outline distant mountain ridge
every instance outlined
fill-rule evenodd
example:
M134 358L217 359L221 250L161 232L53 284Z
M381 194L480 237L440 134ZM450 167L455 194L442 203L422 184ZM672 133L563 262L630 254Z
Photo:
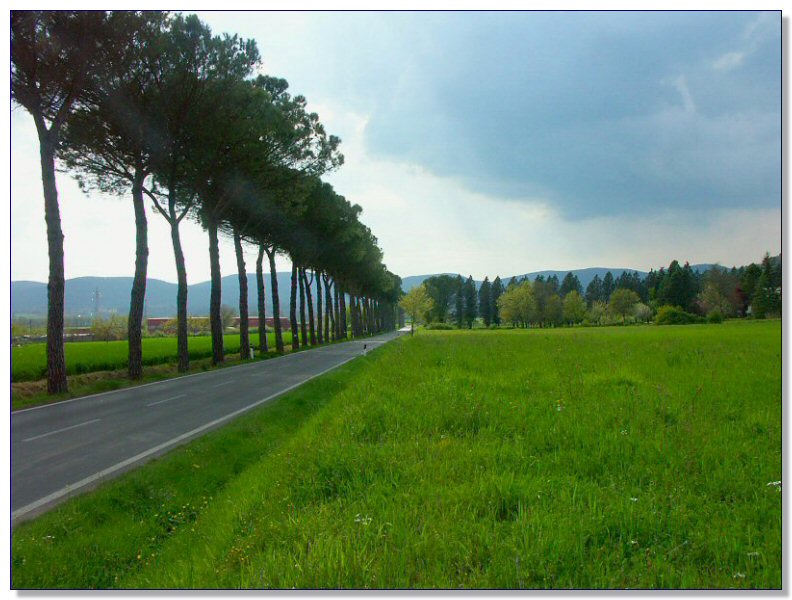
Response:
M90 315L94 312L94 298L97 288L99 292L99 314L114 312L124 315L129 311L132 277L80 277L66 280L65 311L67 316ZM11 285L12 315L45 316L47 307L47 287L45 283L30 281L13 281ZM147 282L145 313L147 317L167 317L175 315L176 284L150 278ZM188 285L188 315L207 315L209 311L210 281ZM633 269L592 267L571 270L579 279L584 289L596 275L603 277L609 270L616 278L625 271L636 272L643 277L647 272ZM234 274L222 278L222 303L236 307L239 301L238 275ZM282 316L287 316L290 290L290 271L277 274ZM256 274L248 274L249 304L251 315L257 315ZM438 273L404 277L401 288L406 292ZM532 280L541 275L546 278L555 274L561 281L568 271L560 270L546 270L515 275L519 279L525 276ZM267 272L265 277L267 315L272 315L270 276ZM693 269L703 272L715 266L711 264L692 265ZM511 279L512 275L500 277L505 285ZM457 273L443 273L455 277ZM475 281L477 289L482 281Z
M93 315L95 291L99 291L99 314L117 313L126 314L129 309L132 277L81 277L66 280L65 301L65 312L67 316ZM45 283L29 281L13 281L11 285L11 297L12 315L45 316L47 308L47 287ZM175 315L177 284L155 279L147 279L145 310L146 317L167 317ZM210 281L188 285L188 315L207 315L209 311ZM234 274L222 278L222 304L237 307L239 300L239 289L238 276ZM291 271L277 274L282 316L288 315ZM258 314L255 274L248 274L248 297L251 316ZM272 307L269 272L265 275L266 303L267 314L272 316Z

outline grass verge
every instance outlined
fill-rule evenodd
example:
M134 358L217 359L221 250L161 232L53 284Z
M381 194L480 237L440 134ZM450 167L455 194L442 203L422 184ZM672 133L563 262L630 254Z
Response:
M779 588L782 582L781 476L781 325L757 322L720 325L508 331L428 332L398 341L314 381L225 428L19 528L12 534L13 587L260 587L709 588Z

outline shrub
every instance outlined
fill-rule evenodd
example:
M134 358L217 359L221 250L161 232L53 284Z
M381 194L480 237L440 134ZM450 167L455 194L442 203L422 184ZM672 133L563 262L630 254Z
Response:
M685 311L681 308L677 306L671 306L667 305L659 308L654 322L659 325L682 325L700 323L704 322L703 318Z
M440 322L428 323L425 328L429 330L452 330L455 328L451 324Z
M109 341L122 340L126 338L127 330L127 324L125 319L114 313L107 318L96 317L91 326L91 330L94 340L103 341Z
M607 306L604 302L600 301L594 301L588 313L587 318L591 324L603 324L603 321L606 314Z
M647 322L651 319L653 312L650 307L643 303L640 302L635 305L633 309L636 320L640 322Z
M495 323L491 323L488 327L488 329L494 330L495 329L499 329L500 327L499 325Z
M707 315L707 322L715 324L718 323L722 323L724 320L724 316L722 312L717 309L712 309Z

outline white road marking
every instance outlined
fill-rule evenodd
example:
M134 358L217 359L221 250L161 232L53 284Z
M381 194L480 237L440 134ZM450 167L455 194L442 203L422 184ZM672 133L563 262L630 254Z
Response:
M210 386L214 388L219 387L233 383L234 383L234 380L230 380L232 381L223 382L212 386Z
M170 401L171 400L181 398L186 396L186 394L181 394L176 396L162 400L155 402L147 404L147 406L152 406L166 402Z
M59 433L63 432L86 425L100 421L101 419L97 418L86 422L74 425L42 434L28 438L24 439L23 442L28 442Z
M218 425L298 387L311 380L337 368L357 357L353 356L284 389L274 393L249 405L173 438L136 455L63 488L12 512L12 523L32 511L73 493L78 490L136 463L165 449L187 440L202 432Z

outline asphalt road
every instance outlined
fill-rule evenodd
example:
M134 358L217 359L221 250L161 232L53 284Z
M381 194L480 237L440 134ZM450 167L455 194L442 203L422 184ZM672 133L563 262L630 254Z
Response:
M226 423L237 416L363 354L364 343L369 351L397 337L398 331L371 338L330 345L264 361L180 377L164 381L18 411L12 413L12 524L41 513L69 497L83 492L214 428Z

